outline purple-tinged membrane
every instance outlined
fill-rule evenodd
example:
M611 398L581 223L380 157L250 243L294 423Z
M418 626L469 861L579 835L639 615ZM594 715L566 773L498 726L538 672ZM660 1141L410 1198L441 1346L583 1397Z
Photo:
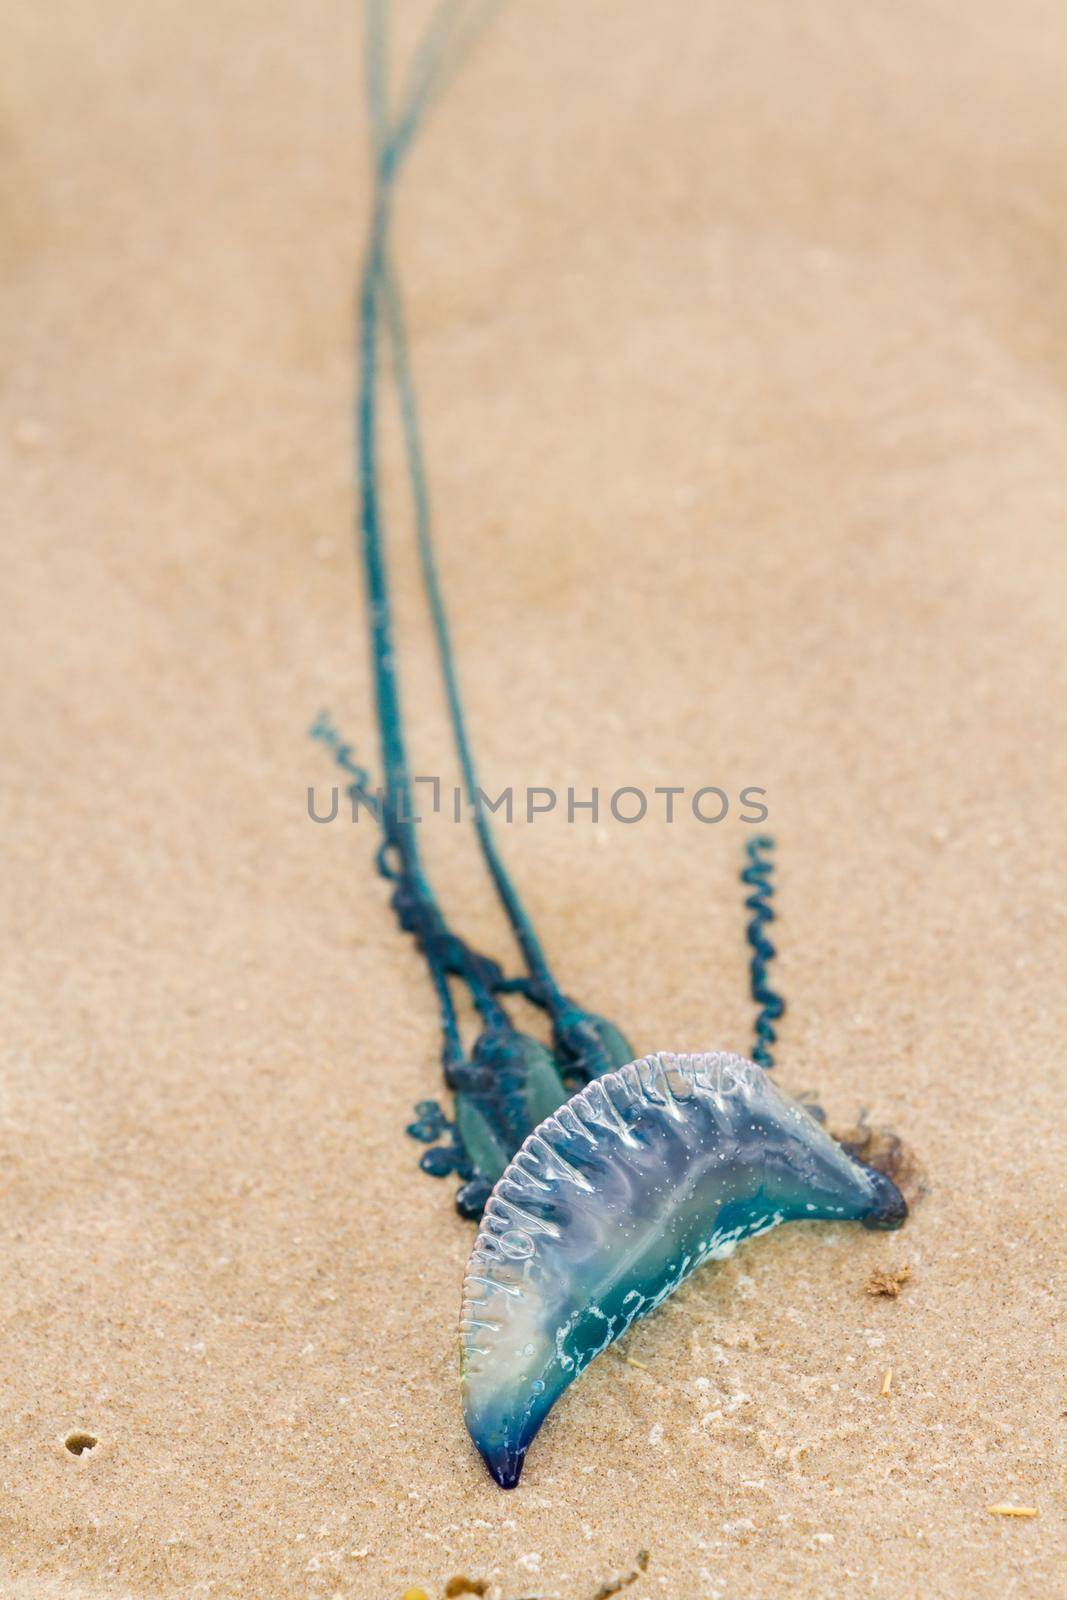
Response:
M496 1482L509 1489L518 1482L530 1444L552 1406L588 1365L638 1318L653 1310L703 1261L729 1256L739 1242L791 1219L857 1220L872 1228L897 1228L907 1216L906 1202L889 1179L851 1158L804 1109L777 1089L762 1069L734 1054L652 1055L596 1079L544 1120L525 1141L491 1192L466 1272L460 1326L462 1403L468 1431Z

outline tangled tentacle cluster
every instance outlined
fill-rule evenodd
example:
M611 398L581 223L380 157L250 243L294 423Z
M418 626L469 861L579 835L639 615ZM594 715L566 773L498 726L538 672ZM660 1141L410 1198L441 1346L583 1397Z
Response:
M450 1122L436 1101L420 1102L407 1132L427 1147L419 1161L423 1171L437 1178L455 1174L463 1181L455 1202L462 1216L478 1218L496 1178L531 1129L592 1075L601 1055L609 1066L618 1066L630 1052L624 1037L609 1022L560 995L553 1051L515 1028L500 998L515 993L552 1015L545 992L531 975L509 977L498 962L474 949L449 925L403 832L391 833L388 795L371 787L374 780L324 711L309 728L309 736L327 747L348 779L345 794L372 814L381 834L375 858L379 872L391 886L391 905L401 928L415 939L433 974L441 1005L442 1063L446 1084L455 1097L455 1118ZM470 1050L463 1046L448 985L453 978L465 985L483 1024Z

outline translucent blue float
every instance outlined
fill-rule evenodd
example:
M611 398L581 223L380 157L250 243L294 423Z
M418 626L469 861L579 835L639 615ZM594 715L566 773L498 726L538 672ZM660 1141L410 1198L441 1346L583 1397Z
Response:
M907 1216L906 1202L890 1179L853 1159L804 1108L779 1091L761 1068L733 1054L651 1055L595 1080L548 1117L526 1139L491 1192L466 1272L460 1325L462 1402L468 1431L495 1480L506 1489L517 1484L531 1443L552 1406L590 1363L639 1317L653 1310L701 1263L730 1255L739 1242L792 1219L855 1220L870 1228L897 1228Z

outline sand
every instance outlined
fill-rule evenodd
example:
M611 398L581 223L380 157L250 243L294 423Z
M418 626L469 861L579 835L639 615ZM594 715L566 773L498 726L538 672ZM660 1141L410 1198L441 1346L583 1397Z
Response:
M505 7L433 120L404 180L397 229L457 648L486 785L764 787L779 851L783 1086L816 1092L838 1124L865 1110L919 1151L931 1189L903 1235L794 1225L707 1269L589 1370L548 1422L513 1495L493 1486L467 1442L457 1402L455 1319L471 1232L402 1132L414 1102L439 1090L433 999L415 951L392 925L367 823L311 824L305 790L334 776L305 730L323 706L377 766L359 575L351 539L352 281L368 205L357 4L60 0L7 7L1 476L10 538L3 577L4 969L0 1126L1 1592L18 1597L395 1597L466 1574L499 1596L587 1600L649 1553L632 1600L1050 1597L1067 1591L1061 1442L1065 891L1063 673L1067 432L1065 13L1048 3L662 0L545 0ZM648 1050L750 1046L738 865L748 830L733 807L723 824L515 821L502 840L562 982ZM454 778L392 427L385 449L415 769ZM441 816L422 833L435 884L465 933L513 959L467 831ZM898 1298L867 1296L870 1273L911 1266ZM395 47L409 51L418 11L402 5ZM78 1428L99 1441L77 1457L63 1443Z

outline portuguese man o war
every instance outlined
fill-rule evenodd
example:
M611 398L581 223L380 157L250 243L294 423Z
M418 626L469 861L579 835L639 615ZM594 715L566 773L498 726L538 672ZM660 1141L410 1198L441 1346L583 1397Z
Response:
M401 928L412 935L429 971L441 1013L441 1067L455 1107L450 1121L436 1100L421 1101L407 1131L427 1146L419 1165L434 1176L458 1173L457 1210L482 1222L465 1276L460 1330L462 1403L468 1430L497 1484L515 1487L531 1443L553 1405L595 1356L659 1304L702 1262L729 1255L739 1242L792 1219L856 1220L871 1228L895 1228L905 1220L908 1206L894 1183L824 1131L815 1113L777 1091L768 1076L784 1003L767 978L776 951L765 930L774 917L772 841L764 835L750 841L741 877L747 888L750 990L757 1007L753 1061L726 1054L634 1056L618 1027L565 994L497 846L479 785L436 563L431 506L399 276L390 245L395 184L424 118L501 0L438 0L393 116L388 108L387 0L365 0L367 83L373 177L369 238L359 284L356 428L359 516L382 771L380 791L325 714L310 729L346 774L349 799L374 814L381 834L375 859ZM487 875L509 923L524 970L514 975L466 942L446 917L423 862L415 826L412 777L401 700L379 456L383 355L396 391L411 495L414 538L464 791ZM517 1029L507 1008L514 997L530 1003L545 1016L549 1043ZM472 1003L479 1029L469 1046L461 1035L456 988Z
M604 1076L575 1095L528 1137L490 1196L467 1269L460 1325L462 1402L467 1428L495 1481L506 1489L516 1486L531 1442L562 1393L634 1320L655 1309L699 1264L730 1255L738 1243L792 1219L855 1220L870 1228L898 1228L906 1217L907 1204L890 1179L854 1161L805 1109L780 1092L762 1068L736 1055L652 1055Z

